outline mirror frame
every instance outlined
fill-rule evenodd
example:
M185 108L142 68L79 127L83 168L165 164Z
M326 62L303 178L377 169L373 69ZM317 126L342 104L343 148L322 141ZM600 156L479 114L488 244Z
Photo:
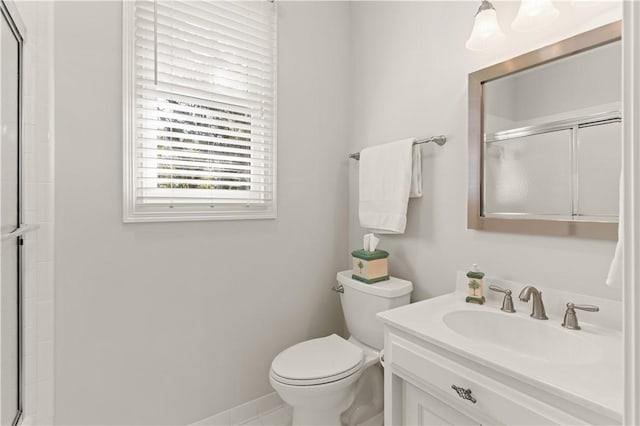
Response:
M483 83L552 61L619 40L621 39L622 21L616 21L513 58L469 74L468 79L468 155L469 167L468 190L468 229L502 232L564 236L574 236L601 239L617 239L618 224L614 222L578 221L547 219L506 218L482 217L484 163L483 152Z

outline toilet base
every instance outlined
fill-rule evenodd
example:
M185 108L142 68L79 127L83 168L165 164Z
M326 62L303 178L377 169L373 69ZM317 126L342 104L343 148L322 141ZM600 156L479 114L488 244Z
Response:
M349 342L362 348L364 352L364 358L361 369L351 375L332 382L318 385L296 385L283 383L277 380L281 377L271 372L270 381L272 386L283 400L293 409L293 426L314 425L337 426L383 426L384 394L383 368L379 362L380 352L359 342L355 338L350 338Z
M357 425L358 426L384 426L384 411L381 411L381 412L374 416Z
M335 382L320 385L306 386L294 386L281 383L270 376L271 385L285 402L293 408L293 426L312 425L341 426L340 416L353 402L355 385L362 372L358 372L348 377Z
M383 374L382 367L378 364L368 366L361 374L356 374L340 381L318 386L293 386L281 384L271 377L271 384L285 402L293 407L293 426L319 425L328 426L366 426L382 425L383 413Z
M383 374L383 369L381 365L377 364L368 367L358 381L354 391L354 401L346 411L341 416L341 424L349 426L354 426L365 425L370 426L383 424L384 395Z

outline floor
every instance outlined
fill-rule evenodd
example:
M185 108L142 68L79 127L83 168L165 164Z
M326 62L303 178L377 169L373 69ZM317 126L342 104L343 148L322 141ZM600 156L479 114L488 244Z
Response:
M241 425L252 425L275 426L288 426L292 424L292 408L285 404L284 404L276 408L246 421Z

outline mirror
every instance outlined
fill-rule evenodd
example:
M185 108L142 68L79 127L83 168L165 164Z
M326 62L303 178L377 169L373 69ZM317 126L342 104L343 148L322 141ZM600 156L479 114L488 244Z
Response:
M616 22L475 72L469 75L469 188L468 227L474 229L555 235L572 235L596 238L616 239L617 232L622 131L621 118L621 23Z

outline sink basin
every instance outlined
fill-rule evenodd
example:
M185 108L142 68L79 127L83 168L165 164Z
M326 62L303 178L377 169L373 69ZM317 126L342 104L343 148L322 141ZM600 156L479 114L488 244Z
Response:
M549 321L536 320L531 318L524 318L508 314L483 311L459 310L446 313L443 317L444 324L454 332L466 338L500 347L504 350L515 352L520 356L534 358L539 361L556 363L587 364L596 362L602 358L602 352L600 348L590 341L580 336L578 332L562 329L559 324L549 324Z

